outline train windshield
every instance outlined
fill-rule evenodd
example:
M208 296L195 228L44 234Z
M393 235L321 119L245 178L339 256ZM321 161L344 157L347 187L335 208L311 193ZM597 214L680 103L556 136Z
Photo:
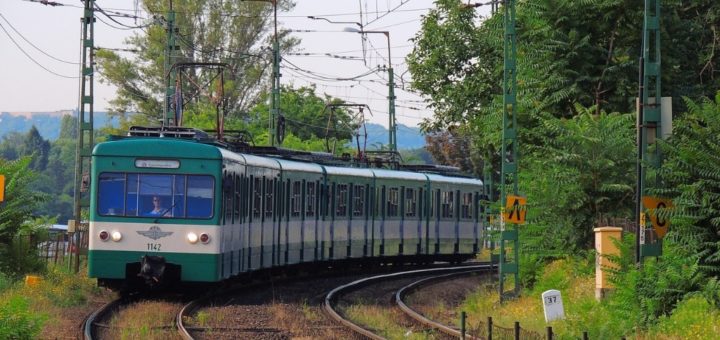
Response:
M210 219L213 215L214 191L214 177L204 175L179 175L122 173L115 172L100 174L98 185L97 208L100 215L107 216L150 217L171 218Z

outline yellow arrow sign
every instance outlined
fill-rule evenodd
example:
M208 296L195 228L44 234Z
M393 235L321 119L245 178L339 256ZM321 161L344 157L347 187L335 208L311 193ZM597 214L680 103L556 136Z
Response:
M526 199L525 197L509 195L507 196L504 215L504 219L506 222L518 224L524 224L526 217Z
M658 237L658 238L662 239L665 235L669 229L670 221L664 218L657 217L656 209L663 209L672 208L673 206L672 200L668 199L648 196L643 196L642 198L643 206L648 210L648 214L651 220L654 230Z

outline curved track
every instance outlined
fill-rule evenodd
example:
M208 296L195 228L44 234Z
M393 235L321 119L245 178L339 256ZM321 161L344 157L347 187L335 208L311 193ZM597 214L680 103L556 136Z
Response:
M86 318L82 324L82 328L83 338L86 340L93 340L97 338L96 335L97 320L102 320L104 317L130 302L127 299L119 298L108 303L93 312Z
M385 339L370 330L363 327L343 317L333 306L340 296L373 283L411 276L440 274L435 276L418 281L410 285L429 280L435 280L454 275L466 274L470 272L487 271L492 269L491 264L483 264L479 265L467 265L450 267L415 270L375 276L358 280L338 287L329 292L325 297L324 308L331 318L342 324L356 333L371 339ZM452 335L456 337L459 333ZM403 289L408 288L406 285Z
M432 320L426 317L406 304L403 299L410 293L418 289L423 286L434 282L439 281L455 276L459 276L488 270L487 268L485 269L479 269L440 275L422 279L405 286L398 290L395 294L395 301L398 307L410 318L419 323L439 331L453 337L462 337L461 331L457 329L441 323ZM464 338L468 338L466 334Z

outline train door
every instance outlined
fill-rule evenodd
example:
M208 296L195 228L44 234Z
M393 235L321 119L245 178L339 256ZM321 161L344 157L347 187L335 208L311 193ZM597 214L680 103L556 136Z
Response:
M477 234L475 218L476 214L475 209L475 201L474 192L470 191L458 190L459 220L459 247L458 252L465 254L474 253L477 240Z
M304 212L302 232L302 246L301 261L306 262L316 261L319 255L318 248L318 230L319 212L318 210L320 198L319 192L320 188L320 181L306 181L304 183L303 200Z

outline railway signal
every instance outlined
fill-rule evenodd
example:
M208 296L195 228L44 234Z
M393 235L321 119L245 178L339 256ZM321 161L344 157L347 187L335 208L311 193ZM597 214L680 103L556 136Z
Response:
M644 196L642 199L644 207L648 210L648 214L652 223L655 232L659 239L663 238L669 229L670 221L663 217L658 216L657 211L659 209L663 209L672 208L673 204L672 200L668 199L664 199L656 197Z

